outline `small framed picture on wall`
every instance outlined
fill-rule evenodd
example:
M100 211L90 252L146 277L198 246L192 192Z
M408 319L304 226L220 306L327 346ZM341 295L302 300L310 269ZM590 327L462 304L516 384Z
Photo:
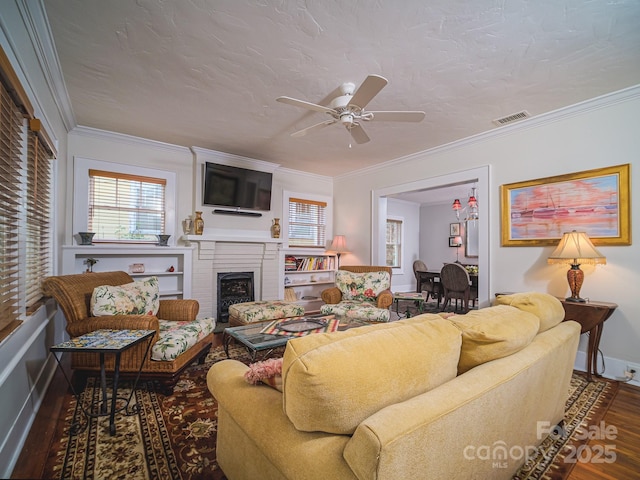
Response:
M460 234L460 223L451 223L450 226L450 236L459 236Z

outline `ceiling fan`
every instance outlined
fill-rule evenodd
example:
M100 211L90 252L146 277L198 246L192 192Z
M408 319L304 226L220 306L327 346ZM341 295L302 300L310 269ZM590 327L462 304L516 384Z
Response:
M356 91L354 83L343 83L340 88L341 95L333 99L328 107L285 96L278 97L276 101L328 114L331 118L322 122L292 133L292 137L300 137L339 122L348 130L356 143L361 144L371 141L362 127L362 122L375 121L420 122L425 118L425 112L421 111L366 111L365 106L389 83L384 77L376 75L369 75Z

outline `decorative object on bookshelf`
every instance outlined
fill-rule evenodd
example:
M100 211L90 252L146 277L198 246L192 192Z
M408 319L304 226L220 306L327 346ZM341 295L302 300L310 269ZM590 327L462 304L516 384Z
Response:
M168 241L171 236L172 235L156 235L157 239L158 237L158 241L157 245L160 246L168 246Z
M145 267L143 263L135 263L131 265L130 266L130 272L133 273L144 273L145 271Z
M168 269L167 271L170 272L174 272L175 270L174 266L172 264Z
M88 266L87 267L86 273L92 273L93 271L93 266L100 260L93 258L89 257L82 263L84 263Z
M298 300L294 289L290 287L286 287L284 291L284 300L287 302L294 302Z
M201 211L197 211L195 212L196 216L194 220L194 233L197 235L202 235L204 230L204 221L202 217L202 213Z
M273 225L272 223L271 230L272 238L280 238L281 230L281 226L279 222L279 218L274 218L273 221Z
M95 234L94 232L78 232L78 234L80 238L80 245L93 245L92 240Z

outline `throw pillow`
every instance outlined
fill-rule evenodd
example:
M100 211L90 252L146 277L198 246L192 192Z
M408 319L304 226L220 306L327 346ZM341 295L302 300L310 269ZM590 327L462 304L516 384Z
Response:
M261 382L282 392L282 358L276 358L254 363L249 365L249 369L244 375L247 382L251 384L255 385Z
M90 306L92 315L97 316L120 315L156 315L159 309L159 291L158 278L154 276L142 280L118 286L112 286L108 285L96 287L92 294Z

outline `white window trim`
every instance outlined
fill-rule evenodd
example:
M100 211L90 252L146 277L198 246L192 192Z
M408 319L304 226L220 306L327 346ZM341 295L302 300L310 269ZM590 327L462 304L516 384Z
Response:
M399 221L401 224L400 234L401 238L400 246L401 250L401 261L399 267L392 267L392 271L394 275L403 275L404 273L405 249L406 251L405 240L405 218L401 216L387 215L387 220ZM385 229L386 227L386 221L385 223Z
M74 167L73 212L72 229L74 235L82 231L87 231L88 225L89 174L89 170L93 169L107 171L113 171L127 174L150 177L161 178L166 181L165 192L165 234L173 236L168 243L173 244L178 240L175 235L176 225L176 176L175 172L140 167L111 162L90 159L79 157L74 157Z
M298 198L326 203L325 215L327 224L326 223L325 239L327 243L325 249L331 244L333 237L333 199L329 196L288 191L284 190L283 193L283 202L282 207L283 217L281 220L281 237L283 240L283 248L289 248L289 239L288 235L289 229L289 217L288 217L290 198ZM291 247L296 250L303 247Z

